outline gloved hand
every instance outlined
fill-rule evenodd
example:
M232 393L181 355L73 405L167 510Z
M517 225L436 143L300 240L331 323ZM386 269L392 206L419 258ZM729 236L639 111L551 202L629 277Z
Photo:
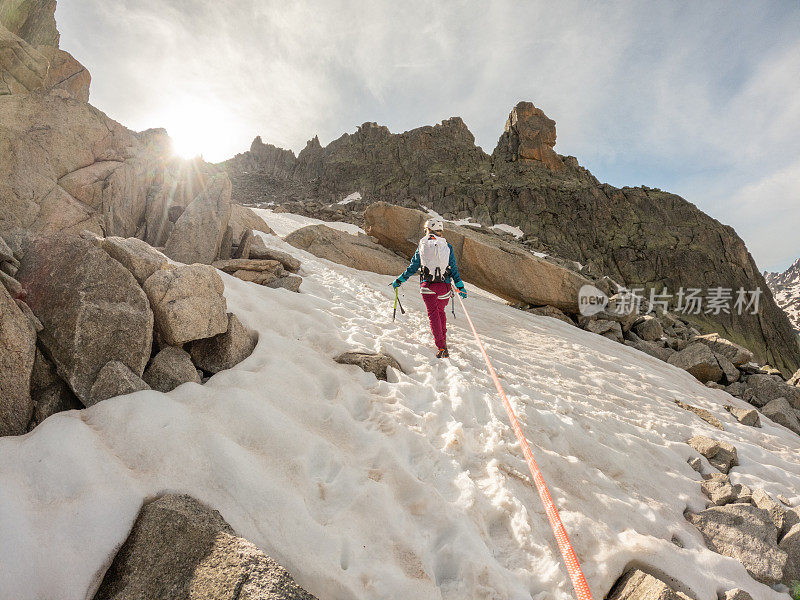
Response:
M464 286L463 282L459 281L456 285L457 290L458 288L458 292L459 296L463 299L467 299L467 293Z
M392 285L393 288L398 288L402 284L404 280L399 277L393 281L391 285Z

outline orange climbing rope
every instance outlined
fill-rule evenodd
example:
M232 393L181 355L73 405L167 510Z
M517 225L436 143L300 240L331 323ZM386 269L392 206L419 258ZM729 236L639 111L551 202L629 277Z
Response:
M512 407L507 397L481 340L462 300L459 295L459 302L481 351L487 367L506 410L512 427L520 444L559 547L578 600L592 600L592 596L578 560L540 470Z

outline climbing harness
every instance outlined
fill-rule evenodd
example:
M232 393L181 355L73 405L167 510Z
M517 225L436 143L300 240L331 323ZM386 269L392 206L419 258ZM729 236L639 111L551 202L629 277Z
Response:
M401 314L405 314L405 312L399 300L399 292L398 288L394 288L395 293L395 297L393 315L393 322L395 319L398 305L399 305L401 312Z
M524 455L560 550L578 600L592 600L592 596L578 560L540 470L522 430L518 420L493 367L488 355L460 296L457 296L463 311L480 349L490 375L501 398L513 430L522 448Z

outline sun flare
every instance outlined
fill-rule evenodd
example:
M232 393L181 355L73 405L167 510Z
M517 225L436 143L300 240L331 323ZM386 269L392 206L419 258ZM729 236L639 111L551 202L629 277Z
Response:
M172 139L174 154L183 158L194 158L199 156L212 161L220 159L218 155L226 146L234 129L234 122L229 112L222 107L216 105L195 100L188 100L184 104L175 107L164 115L161 121Z

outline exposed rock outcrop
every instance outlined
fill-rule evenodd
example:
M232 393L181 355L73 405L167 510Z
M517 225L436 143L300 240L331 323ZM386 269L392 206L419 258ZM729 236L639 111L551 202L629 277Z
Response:
M27 429L31 430L50 416L63 411L84 408L82 404L69 387L57 374L55 367L39 348L37 347L31 379L31 394L34 404L33 417Z
M144 390L150 389L146 382L133 372L122 362L114 360L106 363L96 377L87 398L83 400L84 405L88 407L107 399L118 396Z
M273 233L271 229L262 218L249 208L236 204L232 204L229 224L231 228L232 239L237 240L241 238L244 231L248 229L269 234Z
M100 246L113 258L119 262L131 272L139 284L143 284L148 277L158 270L167 268L169 264L168 259L145 242L136 238L124 238L112 236L103 239Z
M675 590L662 580L639 569L631 569L620 578L606 597L609 600L692 600L689 596Z
M301 264L299 260L287 253L268 247L260 237L256 236L251 244L249 258L260 260L276 260L280 262L285 270L294 273L299 271Z
M739 367L753 360L753 354L747 349L724 338L716 333L693 337L691 342L699 342L707 346L717 355L723 356L735 366Z
M744 425L757 427L760 426L760 421L757 410L753 409L742 408L731 406L725 406L726 409L736 418L738 422Z
M57 29L54 14L56 4L54 0L5 0L0 7L0 23L14 33L22 38L28 43L34 46L46 46L59 47L60 35Z
M297 275L289 274L284 270L283 265L279 260L234 258L228 260L214 261L213 266L242 280L274 288L283 288L295 292L299 291L299 287L303 279Z
M787 561L787 553L778 547L777 540L778 532L767 511L749 504L738 503L712 507L697 514L688 514L688 520L700 530L707 545L711 550L740 561L754 579L768 585L778 583L782 580L784 567Z
M704 383L711 381L718 382L722 377L723 371L713 353L706 345L698 343L692 343L684 349L671 355L666 362L683 369L695 376L698 380Z
M166 600L315 600L313 596L298 586L287 571L245 539L238 537L217 511L210 509L189 496L167 495L144 505L129 535L105 574L94 600L130 600L148 598Z
M378 379L387 381L387 368L391 367L399 371L403 371L396 359L389 355L384 353L370 353L350 351L341 354L334 358L336 362L342 364L355 365L359 367L364 371L373 373Z
M708 459L709 463L723 473L727 473L734 466L738 465L738 454L736 448L732 445L726 442L712 439L706 436L698 435L690 439L687 443Z
M775 422L786 427L791 430L800 435L800 420L797 413L785 398L777 398L770 401L761 408L761 412Z
M761 407L775 399L780 398L784 398L795 408L800 409L800 388L786 384L780 377L764 373L756 373L749 376L747 380L747 389L742 397L756 406Z
M199 264L181 266L176 268L157 271L144 282L144 289L152 306L157 328L165 343L175 346L181 346L186 342L211 337L227 331L226 301L224 295L224 285L219 275L213 267Z
M512 110L506 122L505 129L499 140L492 156L494 160L507 162L522 161L542 164L552 170L560 170L566 167L559 156L553 149L556 142L556 122L547 117L541 109L537 108L530 102L520 102Z
M217 373L222 370L231 368L249 356L252 352L256 345L256 338L244 326L234 314L228 312L227 319L227 327L225 332L215 336L195 341L189 344L189 351L195 364L208 373Z
M171 346L166 346L155 355L144 372L143 379L151 388L164 393L169 392L181 384L188 382L201 383L201 378L192 362L190 355L185 351L179 348Z
M174 236L169 248L175 255L192 262L199 259L209 263L223 250L221 241L209 231L218 227L227 232L226 213L230 210L229 199L230 186L224 173L200 160L186 161L172 156L172 145L164 130L150 130L139 133L132 132L86 103L72 98L61 89L48 92L0 95L0 233L19 246L31 233L80 232L87 230L100 235L142 238L152 246L163 246ZM201 218L197 209L185 210L195 202L208 204L215 201L213 223ZM240 207L240 219L250 219L266 225L248 209ZM192 235L191 226L196 226L203 235Z
M17 276L27 291L27 302L44 327L38 338L56 365L58 372L84 404L91 403L90 391L100 370L110 361L119 361L138 377L142 374L150 354L152 342L153 315L147 298L130 271L90 242L74 235L58 234L35 239L27 247Z
M0 286L0 436L25 434L34 410L34 402L31 396L30 386L31 374L34 366L36 333L33 327L4 287Z
M537 305L549 305L573 313L578 312L578 297L580 288L590 283L587 279L575 272L547 261L517 247L467 228L445 224L444 236L453 247L462 278L507 299ZM427 215L420 211L379 202L369 206L365 213L367 232L378 239L381 244L401 254L410 258L424 232L423 228Z
M786 586L796 584L800 579L800 524L795 525L784 535L779 544L779 549L787 553L787 561L783 576L783 582Z
M6 0L0 7L0 95L19 94L55 90L83 102L88 101L91 78L87 70L68 53L58 48L59 36L54 20L55 0L39 0L25 2L18 0Z
M209 180L205 189L188 206L177 220L164 249L164 253L174 260L188 264L198 263L211 264L220 253L231 213L230 195L231 185L227 175L216 175Z
M285 237L285 241L291 245L300 249L305 250L316 256L357 269L370 271L387 275L399 275L409 264L396 254L371 240L368 236L360 235L354 235L334 229L325 225L318 224L306 226L296 230Z

